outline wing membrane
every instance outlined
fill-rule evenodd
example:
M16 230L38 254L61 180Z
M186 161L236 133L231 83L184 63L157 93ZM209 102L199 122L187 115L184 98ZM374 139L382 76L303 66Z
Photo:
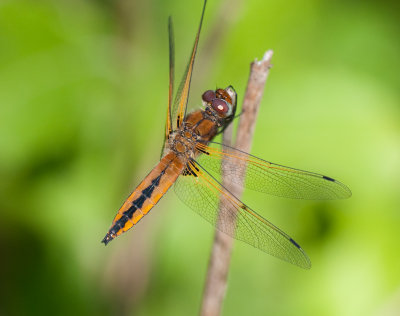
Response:
M220 174L222 171L226 177L227 181L239 184L243 182L239 176L245 173L244 186L249 189L277 196L298 199L343 199L351 196L351 191L342 183L329 177L319 174L275 164L261 159L231 147L216 143L210 143L210 147L199 143L196 148L207 154L200 156L197 160L202 166L213 173ZM221 161L224 157L229 163L222 165Z
M193 160L188 165L188 171L179 177L175 185L175 192L182 201L221 231L237 239L245 242L259 249L276 257L303 268L307 269L311 267L310 260L302 249L295 241L282 231L252 210L233 195L226 189L199 164Z
M174 45L174 37L172 17L170 15L168 22L169 45L169 88L168 99L167 116L165 130L165 134L164 141L162 149L161 156L163 156L165 145L166 142L172 132L172 101L173 97L174 79L175 52Z
M169 41L169 83L168 106L167 112L166 133L166 139L172 131L171 112L172 100L173 96L174 76L174 58L175 60L174 37L173 28L172 17L170 16L168 21Z
M179 86L172 110L172 117L171 115L173 130L177 127L181 126L183 120L186 114L186 111L189 94L191 80L195 58L199 40L205 9L207 0L205 0L204 3L200 22L191 55L185 71L181 82Z

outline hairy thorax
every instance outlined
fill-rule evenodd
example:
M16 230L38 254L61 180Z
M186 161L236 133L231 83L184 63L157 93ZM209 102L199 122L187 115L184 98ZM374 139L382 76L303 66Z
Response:
M201 152L196 149L196 143L206 144L218 133L218 123L216 118L212 114L202 110L198 110L187 115L181 126L170 135L165 153L172 151L181 158L183 162L187 162L190 158L195 159Z

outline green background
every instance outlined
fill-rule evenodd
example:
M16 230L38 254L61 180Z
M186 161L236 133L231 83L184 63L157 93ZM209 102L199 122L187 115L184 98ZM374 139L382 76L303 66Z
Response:
M163 137L168 87L167 15L174 15L178 80L188 58L201 12L202 1L165 1L1 0L0 5L0 315L196 315L199 309L213 235L213 228L182 204L171 190L139 225L105 247L100 243L124 199L157 162ZM201 91L233 84L241 104L251 62L270 48L274 50L273 64L259 113L252 153L274 162L321 173L338 179L352 188L352 199L340 201L298 201L245 192L243 200L299 242L311 258L314 267L307 272L239 242L235 243L223 315L400 315L400 74L400 2L370 1L316 1L209 0L194 73L191 104L199 105Z

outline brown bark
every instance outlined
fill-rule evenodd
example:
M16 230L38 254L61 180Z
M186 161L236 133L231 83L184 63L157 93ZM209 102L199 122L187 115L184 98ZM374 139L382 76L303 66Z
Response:
M220 315L226 291L229 268L233 243L233 239L220 231L216 230L213 246L210 258L201 307L200 315L205 316L213 316ZM266 52L261 61L254 61L251 65L249 78L243 102L242 111L238 127L235 147L242 151L249 152L251 148L252 141L257 115L265 84L271 66L272 50ZM223 180L223 185L239 199L243 190L243 186L233 186ZM223 143L230 146L232 142L232 125L225 130L223 137Z

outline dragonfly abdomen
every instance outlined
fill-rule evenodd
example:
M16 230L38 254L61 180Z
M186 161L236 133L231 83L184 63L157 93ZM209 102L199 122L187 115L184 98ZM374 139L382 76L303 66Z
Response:
M156 167L152 170L129 197L122 206L115 217L112 225L102 242L106 245L113 239L131 228L144 217L169 189L181 173L184 168L184 165L178 157L172 152L163 157Z

